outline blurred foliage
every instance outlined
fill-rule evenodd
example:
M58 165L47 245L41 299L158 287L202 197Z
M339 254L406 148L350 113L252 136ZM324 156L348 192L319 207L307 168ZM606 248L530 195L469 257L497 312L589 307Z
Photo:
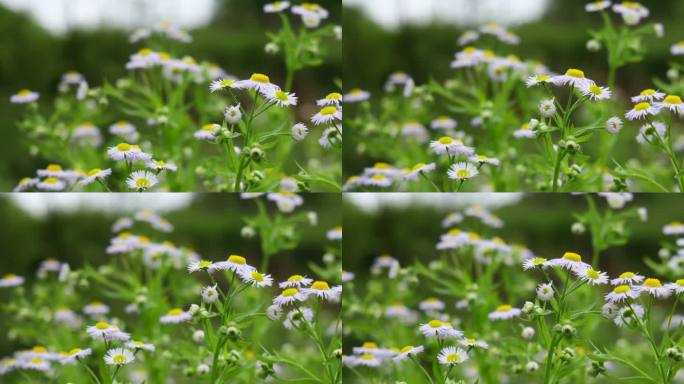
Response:
M45 160L30 157L28 149L15 125L24 108L9 103L9 97L20 89L29 88L41 94L41 106L46 109L57 92L57 86L63 73L73 69L83 74L92 86L100 86L106 79L110 82L126 74L124 66L128 58L138 47L127 42L130 31L105 27L94 30L71 30L61 36L56 36L41 27L26 14L18 13L0 5L0 122L3 132L3 138L0 142L0 190L11 190L20 178L35 173L36 169L45 165ZM253 72L269 73L275 82L284 82L285 76L283 64L264 52L267 31L278 29L279 17L264 14L261 7L269 1L239 0L217 0L217 11L209 25L190 31L194 42L182 46L182 51L200 60L207 60L217 63L229 73L239 77L249 76ZM301 100L314 100L336 88L332 80L339 79L341 71L341 52L337 51L322 66L310 69L295 79L294 86ZM321 0L317 2L330 11L329 21L340 20L341 5L339 0Z
M411 203L404 207L385 206L376 212L363 211L346 197L343 204L343 220L346 233L343 242L345 270L357 273L357 279L363 280L367 275L375 257L386 253L399 260L402 265L410 265L415 259L425 263L437 256L435 248L441 234L446 233L447 229L442 227L441 222L450 212L461 211L467 207L455 196L453 206L447 209ZM542 258L557 258L567 251L577 252L589 258L591 254L591 243L588 234L576 235L571 233L570 228L575 219L572 215L587 211L587 204L583 195L537 193L526 195L518 202L492 211L506 223L502 229L487 229L486 233L500 237L508 243L524 245ZM626 207L647 207L648 222L628 221L629 239L626 245L607 249L601 256L602 270L612 276L627 270L639 271L647 275L653 272L642 263L645 257L657 259L660 241L664 239L661 228L674 220L682 220L681 212L673 212L672 207L680 204L681 198L675 194L638 194ZM470 219L466 224L453 226L485 233L483 226L472 225L480 221ZM594 196L601 211L609 209L604 198ZM486 194L482 194L482 203L486 203Z

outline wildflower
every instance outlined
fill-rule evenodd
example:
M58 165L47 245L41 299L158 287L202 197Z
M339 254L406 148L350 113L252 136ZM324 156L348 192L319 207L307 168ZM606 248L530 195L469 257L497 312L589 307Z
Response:
M284 282L279 283L279 287L282 289L294 287L296 288L307 287L313 282L313 279L300 275L292 275Z
M92 354L92 350L93 349L89 348L83 350L78 348L75 348L67 352L66 356L61 359L60 362L65 365L70 363L77 359L83 358L88 356Z
M551 265L560 267L564 269L573 270L589 268L590 265L582 261L581 255L573 252L565 252L561 258L553 259L550 262Z
M546 84L551 82L551 77L548 75L542 74L538 74L540 75L535 75L531 76L526 79L525 83L528 88L540 84Z
M458 125L457 121L447 116L441 116L431 121L430 126L431 129L439 129L444 130L455 129Z
M150 172L146 171L134 171L129 177L126 181L126 183L130 189L135 189L141 191L148 189L156 185L158 182L157 176Z
M625 301L628 299L634 299L640 296L640 290L637 288L633 289L628 285L619 285L613 289L613 291L605 295L605 299L609 302L613 303Z
M672 112L680 115L684 115L684 103L679 96L669 95L661 102L655 103L654 106L658 108L664 109L668 109Z
M49 361L43 358L38 357L34 357L29 360L21 361L18 362L18 367L25 369L41 371L47 371L50 369L50 365Z
M397 362L402 361L411 356L415 356L424 351L424 347L422 345L420 346L415 347L411 345L409 345L402 348L397 355L393 357L393 360Z
M443 322L435 319L419 326L419 329L424 336L429 337L435 337L439 339L446 339L450 338L457 339L462 337L463 333L455 329L447 322Z
M269 90L265 97L270 101L281 107L296 106L298 99L294 93L290 93L284 92L279 89L273 89Z
M104 358L105 363L109 365L116 365L120 366L129 364L135 360L134 354L129 350L125 348L117 348L109 350L105 355Z
M284 306L289 305L298 301L301 302L307 300L307 294L303 291L298 290L300 289L294 288L287 288L280 292L282 293L273 299L273 304L281 307Z
M590 267L588 268L578 268L574 270L575 275L580 279L585 282L587 282L592 285L599 285L608 283L608 277L605 272L597 271Z
M660 101L665 97L665 94L659 91L652 89L646 89L641 91L639 95L631 98L632 102L636 103Z
M613 303L610 302L606 303L602 306L602 314L605 318L609 319L613 319L618 315L619 311L619 307Z
M126 347L134 350L138 349L139 350L145 350L147 351L154 352L156 348L153 344L147 343L140 341L139 341L132 340L124 344Z
M13 274L5 274L0 280L0 288L9 287L14 287L19 286L24 284L24 278L20 276Z
M166 170L171 171L176 171L177 169L176 165L172 163L167 163L163 161L158 161L152 160L148 162L147 161L146 166L148 169L152 169L159 172L162 171Z
M383 174L376 174L369 177L364 177L361 181L362 184L371 186L380 187L387 187L391 186L393 182L392 179L388 178Z
M471 348L476 347L484 349L488 349L489 347L488 343L484 341L478 340L474 338L464 338L458 341L458 343L464 346Z
M237 105L231 106L226 107L225 114L225 119L228 123L233 124L238 124L242 117L242 114L240 110L240 104L238 103Z
M588 12L596 12L604 10L610 7L612 2L608 1L604 1L598 0L600 1L596 1L586 4L584 9Z
M25 177L27 178L22 178L12 191L17 192L22 192L27 190L37 185L40 181L41 180L37 178L33 178Z
M293 139L297 141L301 141L305 139L309 132L307 126L302 123L298 123L294 125L293 125L291 129L291 135Z
M513 136L517 138L532 138L536 137L536 134L534 130L530 127L529 123L524 123L520 128L513 132Z
M111 169L106 169L102 170L102 169L97 168L90 171L85 178L80 181L80 186L85 186L90 184L96 180L103 180L112 173Z
M452 347L448 347L441 350L437 358L441 365L456 365L468 360L469 356L468 356L467 352L460 348Z
M212 303L216 301L219 297L216 284L212 286L208 286L203 288L201 292L202 300L206 303Z
M35 102L39 99L39 93L27 89L23 89L10 97L10 102L16 104L23 104Z
M487 164L495 166L499 166L500 162L499 159L495 158L491 158L487 156L483 155L474 155L469 158L470 162L476 163L480 165Z
M71 134L71 139L78 142L81 144L96 146L101 145L102 141L102 136L98 127L89 122L86 122L75 128Z
M663 233L666 235L680 235L684 234L684 224L678 221L674 221L669 224L664 226L663 229Z
M381 365L381 360L374 356L374 355L366 353L359 356L355 359L355 364L358 365L373 367L376 367Z
M328 283L324 281L316 281L312 283L311 288L306 288L301 291L307 295L313 295L325 301L330 301L335 302L339 301L342 293L342 286L336 286L330 287Z
M60 191L66 189L66 184L62 181L55 177L50 177L36 183L36 186L38 189L48 191Z
M436 154L440 155L445 153L449 155L471 155L475 152L472 148L465 146L461 140L455 139L448 136L443 136L437 140L430 142L430 147Z
M193 136L197 139L202 140L213 141L217 139L217 135L222 127L218 124L205 124L200 130L196 131Z
M676 282L666 284L665 287L669 289L672 292L677 295L684 293L684 279L679 279L675 281Z
M338 125L334 125L325 129L322 133L320 138L317 142L324 148L329 148L335 144L341 142L342 138L342 134L341 131L342 127Z
M520 308L515 308L508 304L504 304L497 307L494 312L489 313L488 318L491 320L507 320L516 317L520 316L521 312Z
M538 286L536 292L538 297L540 301L547 301L551 300L554 296L554 292L551 281L550 283L541 284Z
M94 301L84 306L83 311L87 315L95 317L97 316L106 315L110 310L108 306L98 301Z
M229 88L235 83L236 79L232 78L221 78L211 82L210 86L210 90L212 93L220 91L224 89Z
M541 101L539 105L539 110L542 116L547 117L551 117L556 113L555 98L550 98L552 99L546 99Z
M273 280L271 276L267 274L267 275L262 274L255 270L248 271L242 270L244 271L238 272L238 276L246 283L259 287L272 286Z
M640 144L644 144L648 142L652 142L655 140L659 140L658 138L665 138L667 128L666 128L665 124L659 121L654 121L649 123L648 123L641 126L639 132L636 137L636 141Z
M405 178L408 179L413 180L417 179L418 175L428 173L434 170L436 166L435 163L431 163L427 164L423 163L419 163L414 166L405 174Z
M630 1L624 1L620 4L613 5L613 11L616 13L621 14L626 24L630 25L634 25L638 24L641 19L649 16L649 10L638 2Z
M642 102L637 104L630 110L625 114L625 117L630 120L634 120L641 119L649 115L657 115L660 111L660 109L648 102Z
M334 123L337 120L342 120L342 112L335 106L327 106L322 108L319 112L312 116L311 120L315 125L328 124Z
M532 269L538 267L541 269L545 268L551 265L551 264L546 258L534 257L535 258L530 258L526 259L523 263L523 270L527 270Z
M148 48L142 48L136 53L130 56L129 60L124 67L128 70L132 70L148 68L158 65L164 60L168 60L170 58L167 53L163 55Z
M619 117L615 116L609 118L606 123L606 129L609 133L614 134L619 133L623 126L623 122L622 121Z
M644 277L638 274L627 271L629 272L624 272L618 276L618 278L613 279L610 281L612 285L631 285L640 284L644 279Z
M189 321L192 319L192 315L188 312L184 311L180 308L175 308L168 311L166 315L162 316L160 319L160 323L165 324L173 323L175 324Z
M200 270L206 271L210 270L213 264L211 261L201 260L197 261L195 261L190 263L187 268L189 273L193 273L197 271L202 271Z
M234 255L230 254L226 261L213 263L213 265L209 267L209 271L220 270L228 270L235 273L241 273L250 272L256 270L253 266L247 265L245 257L238 255Z
M671 288L668 286L663 286L659 279L653 278L648 278L644 280L641 286L636 287L640 293L645 292L656 298L666 298L670 296L671 292Z
M458 39L458 43L461 47L462 46L469 44L478 40L480 36L478 32L471 30L466 30Z
M136 127L127 121L122 120L117 122L118 123L112 124L109 128L109 133L116 136L121 137L131 142L136 142L139 137Z
M152 156L142 151L138 145L133 145L126 143L121 143L113 147L110 147L107 152L108 156L113 160L118 161L122 161L122 160L130 162L142 161L146 161L150 160Z
M597 85L588 83L581 86L580 89L583 95L593 100L599 100L610 99L612 92L606 87L601 87Z
M444 302L434 297L431 297L424 300L419 303L419 308L423 311L439 311L444 310L445 306Z
M612 319L617 326L621 327L625 324L629 324L631 325L634 318L642 319L645 312L644 307L638 304L632 304L629 306L625 306L619 309L618 314Z
M332 106L330 105L339 106L343 99L343 95L337 92L333 92L326 95L325 99L321 99L317 100L317 105L322 107L325 106Z
M682 41L681 41L671 47L671 54L676 55L684 55L684 40Z
M361 89L357 88L351 89L348 93L343 96L343 101L346 103L353 103L365 101L369 99L370 97L370 93Z
M461 162L453 164L452 165L447 173L449 178L464 181L473 177L477 176L479 173L476 167L469 163Z
M109 341L114 340L126 341L130 339L130 334L121 331L117 326L104 322L97 322L94 326L90 326L85 329L88 335L95 340L105 340Z
M267 75L258 73L253 73L249 79L236 81L229 87L237 89L252 89L258 91L263 97L267 95L274 90L279 88L278 86L270 82L270 79Z
M521 335L524 339L529 340L533 338L535 334L535 332L534 328L530 327L526 327L521 331Z
M578 69L571 68L566 71L565 75L561 75L553 76L550 80L550 82L558 86L568 85L575 88L581 88L587 84L591 84L595 83L590 79L586 78L584 72Z

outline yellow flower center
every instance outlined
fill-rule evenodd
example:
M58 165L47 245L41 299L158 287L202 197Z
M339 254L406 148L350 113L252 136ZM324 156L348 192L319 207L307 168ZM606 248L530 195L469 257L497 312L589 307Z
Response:
M91 170L88 174L88 176L93 176L101 172L102 170L98 168L96 169Z
M463 48L463 52L468 53L473 53L477 51L477 49L471 46L470 46Z
M402 353L408 352L409 351L413 349L414 347L412 345L408 345L404 347L399 351Z
M337 111L336 107L330 106L322 109L321 108L320 114L325 115L332 115L337 112Z
M130 151L132 147L130 144L126 143L121 143L116 146L117 150L124 152L129 151Z
M576 253L570 252L565 252L562 258L566 260L569 260L575 262L581 262L582 260L580 255Z
M250 78L252 81L264 84L270 83L270 80L268 76L263 74L258 73L254 73Z
M684 279L677 279L676 282L676 284L680 286L684 286Z
M301 7L309 11L315 11L320 9L321 8L319 4L305 2L301 4Z
M330 288L327 282L323 281L316 281L312 284L312 288L318 290L330 290Z
M138 51L138 54L142 56L146 56L151 54L154 52L151 49L147 48L143 48Z
M476 342L476 339L472 338L467 338L467 343L468 343L472 344Z
M661 287L662 285L659 279L653 278L649 278L644 281L643 285L647 287L654 288Z
M445 145L451 144L454 140L450 137L446 136L439 138L439 143Z
M279 90L275 92L275 96L278 100L283 101L283 102L288 100L288 94L284 92Z
M363 93L364 92L363 90L358 88L353 88L355 89L352 89L349 93L353 95L358 95Z
M653 96L655 94L655 90L651 89L644 89L640 94L640 96Z
M637 111L641 111L649 109L651 107L650 103L646 102L642 102L635 105L634 108Z
M589 90L592 94L597 95L601 95L603 91L602 90L599 86L592 84L591 86L590 84Z
M590 278L594 280L599 279L600 276L598 272L592 269L587 269L586 271L586 275Z
M227 261L235 264L239 264L244 265L246 264L246 260L244 257L237 255L230 255L227 260Z
M47 349L43 346L35 346L32 348L32 352L39 353L43 353L47 352Z
M6 274L3 278L3 280L9 280L13 279L17 277L15 274Z
M542 258L536 257L538 258L534 258L532 261L533 264L536 265L542 264L547 262L547 259L543 258Z
M169 315L176 316L183 314L183 310L179 308L176 308L169 310L167 314Z
M442 326L443 324L443 322L435 319L436 320L432 320L427 324L432 328L438 328Z
M503 305L501 305L496 308L496 311L499 312L507 312L511 310L512 310L512 306L507 304Z
M384 178L386 177L382 174L377 174L372 176L372 179L378 181L386 179Z
M96 328L102 330L107 329L111 326L108 323L104 322L97 322L95 326Z
M412 169L414 171L415 171L422 168L427 165L424 163L419 163L415 165Z
M461 169L456 172L457 177L460 178L465 178L469 177L470 173L467 169Z
M295 288L287 288L289 289L285 289L282 293L282 296L286 297L290 297L295 295L298 294L298 290Z
M619 274L619 278L624 279L628 279L633 278L635 274L632 272L625 272L620 275Z
M580 78L585 78L585 76L584 72L578 69L575 69L571 68L566 71L566 75L571 77Z
M366 353L366 354L361 355L361 357L360 358L364 360L371 360L375 357L371 354Z
M682 104L682 101L680 97L679 96L669 95L664 99L664 103L676 105Z
M37 358L33 358L32 357L31 362L35 364L39 364L43 362L43 359L36 357Z
M260 273L256 271L253 271L251 274L252 277L255 281L260 282L264 281L264 276Z
M31 94L33 92L27 89L23 89L16 93L20 96L27 96Z
M112 359L114 363L118 364L122 364L126 362L126 356L122 354L117 354Z
M27 177L20 179L19 185L22 186L27 184L31 182L32 180L31 178Z
M47 166L46 170L52 172L57 172L62 171L62 167L59 165L55 164L51 164Z
M142 177L135 180L135 184L137 188L146 188L150 186L150 184L151 184L149 179L145 177Z
M58 179L54 177L52 177L45 179L43 182L47 184L57 184L59 180Z
M300 275L292 275L286 280L289 281L300 281L304 278Z
M378 345L374 342L369 342L367 341L362 344L362 348L369 349L377 349L378 347Z
M212 263L213 262L209 261L201 260L198 265L202 268L206 268L212 265Z
M230 79L224 79L220 81L219 84L222 87L227 87L232 85L235 81L236 80Z
M446 358L447 361L451 363L454 363L459 361L460 359L460 355L456 353L452 354L449 354Z
M630 291L630 287L627 285L619 285L621 286L617 286L614 290L614 294L615 293L621 294Z
M334 92L329 94L324 97L328 100L338 100L342 99L342 95L340 93Z
M451 229L448 232L449 235L458 235L463 232L459 229L455 228Z
M202 125L202 130L208 132L213 132L215 128L215 125L213 124L207 124L203 126Z
M155 161L155 163L154 163L156 167L165 167L166 165L167 164L163 161Z
M75 348L71 350L67 353L70 355L71 355L81 352L81 349L79 348Z

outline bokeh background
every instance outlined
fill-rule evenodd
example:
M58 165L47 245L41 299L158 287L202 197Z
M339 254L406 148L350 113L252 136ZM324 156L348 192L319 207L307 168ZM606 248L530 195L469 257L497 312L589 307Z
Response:
M257 216L257 208L254 201L241 199L238 194L115 194L84 193L80 194L0 194L0 222L9 223L0 234L0 241L3 247L0 265L0 276L10 273L25 276L29 287L35 281L36 271L41 261L50 257L69 263L72 269L86 265L99 266L107 263L110 257L104 252L114 234L110 229L116 219L143 209L152 209L174 225L174 232L164 233L153 230L147 225L136 226L134 232L148 235L154 241L170 240L177 246L192 248L207 260L223 260L228 253L244 255L252 265L259 265L262 254L258 237L247 239L241 237L240 230L245 225L244 218ZM278 253L270 259L269 271L277 282L295 273L312 273L307 264L313 262L320 265L327 246L336 245L325 237L328 230L341 224L341 195L320 193L307 195L303 206L298 208L296 212L316 211L318 215L318 223L315 227L305 223L296 226L301 239L296 249ZM9 342L4 331L0 337L0 356L7 355L18 347ZM272 214L277 210L273 202L264 202Z
M570 67L580 68L599 83L605 84L608 76L605 48L598 52L587 52L586 43L590 38L588 30L602 28L601 15L584 12L584 5L591 1L572 0L343 0L343 26L344 84L346 90L358 87L368 90L378 98L383 92L384 82L391 73L400 70L410 74L419 85L431 79L443 82L455 73L449 66L455 52L460 50L457 40L463 31L476 28L488 22L497 22L521 37L521 43L516 46L499 45L497 53L502 54L514 53L524 60L537 60L546 64L552 71L563 72ZM648 53L640 63L627 65L617 72L617 84L621 95L631 95L652 86L652 78L665 79L669 61L682 63L682 59L671 55L670 46L684 39L684 1L652 1L646 0L641 2L651 10L650 16L639 24L663 23L665 34L664 38L646 37ZM369 159L357 154L353 134L345 141L344 164L345 176L359 174L365 166L384 159ZM617 146L626 147L624 157L636 148L631 130ZM618 15L612 15L615 25L624 25Z
M41 93L41 107L47 108L56 94L61 75L68 70L76 70L85 75L91 86L98 86L105 80L112 81L126 74L124 65L130 54L140 48L128 43L128 36L134 28L151 27L163 20L168 20L190 31L194 41L182 47L184 52L200 60L213 61L235 76L247 76L256 71L268 73L275 79L285 79L284 66L281 59L265 54L266 33L279 29L279 17L263 14L262 7L268 0L0 0L0 128L2 132L0 143L0 191L11 190L20 178L34 174L36 169L45 165L45 160L31 157L27 145L14 125L25 107L9 104L9 96L26 87ZM313 100L330 92L341 73L341 49L331 49L329 60L319 67L308 69L296 77L294 85L301 100ZM341 18L341 0L316 0L330 12L329 23Z
M402 265L410 265L416 259L424 263L436 257L435 247L440 235L447 232L448 228L443 228L441 222L451 212L462 212L466 207L477 204L489 209L504 221L504 228L488 230L508 243L525 245L537 255L549 259L559 257L566 251L575 251L590 258L591 244L589 234L579 235L572 234L570 229L575 220L572 214L585 212L587 208L585 196L565 194L471 193L451 194L353 193L344 195L343 216L345 235L343 242L345 270L356 273L358 281L363 281L370 273L370 268L377 255L388 254L399 260ZM661 241L665 239L661 228L672 221L684 219L684 213L672 209L681 205L684 199L676 194L636 194L633 201L628 203L625 208L646 207L648 211L648 221L642 222L637 219L628 220L629 239L626 245L610 248L601 254L601 269L612 276L628 270L637 271L648 275L654 272L643 263L645 257L657 259ZM594 196L600 210L610 210L604 198ZM478 230L465 224L460 227L457 223L456 228ZM471 218L467 223L476 223Z

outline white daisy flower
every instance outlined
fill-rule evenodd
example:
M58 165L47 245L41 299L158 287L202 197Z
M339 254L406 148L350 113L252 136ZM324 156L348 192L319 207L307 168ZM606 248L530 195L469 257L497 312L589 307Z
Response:
M342 292L342 287L338 285L330 287L328 283L324 281L316 281L312 283L311 287L302 289L304 290L301 291L307 295L315 296L325 301L336 302L340 300Z
M424 347L422 345L416 347L409 345L402 348L397 355L393 357L393 360L397 362L402 361L411 356L415 356L424 351Z
M309 28L313 28L318 26L321 20L328 18L329 14L327 10L315 3L304 2L299 5L293 6L291 10L293 14L300 15L305 26Z
M666 284L665 287L671 290L675 295L680 295L678 294L684 293L684 279L679 279L675 281L676 282Z
M47 177L66 178L68 172L64 170L61 166L57 164L50 164L44 169L37 170L37 175L40 177Z
M640 144L645 144L648 142L658 142L657 134L660 138L664 138L666 133L667 128L664 123L657 121L653 121L653 122L645 124L641 126L639 132L636 137L636 141Z
M322 133L320 138L317 142L324 148L329 148L333 146L333 145L342 141L342 136L341 131L342 127L339 125L335 125L325 129Z
M409 121L404 124L401 129L401 134L403 137L410 138L414 139L421 143L426 142L429 136L426 128L421 124L417 121Z
M484 155L474 155L469 158L469 161L482 165L487 164L495 166L499 166L500 165L500 161L496 158L492 158Z
M612 285L631 285L640 284L644 280L644 276L628 271L629 272L624 272L617 277L619 278L612 279L611 282Z
M358 88L354 88L347 93L343 97L343 101L346 103L355 103L365 101L370 98L370 93Z
M474 154L474 149L470 147L464 145L462 141L457 139L454 139L448 136L443 136L437 140L430 142L430 147L437 155L445 154L453 156L461 155L470 156Z
M317 100L317 105L321 107L326 106L338 106L342 102L343 98L342 94L337 92L333 92L326 95L325 99L321 99Z
M275 89L279 89L278 86L270 82L270 79L267 75L258 73L253 73L249 79L236 81L229 87L237 89L252 89L257 91L263 96L265 96Z
M105 322L98 322L93 326L89 326L85 329L89 336L95 340L105 340L110 341L115 340L126 341L130 339L130 334L122 331L116 326Z
M609 319L613 319L618 315L619 311L619 307L613 303L610 302L606 303L602 306L602 314L605 318Z
M664 92L657 91L653 89L645 89L637 96L631 98L632 102L636 103L647 102L653 102L662 100L665 96Z
M550 265L555 266L573 271L580 269L584 269L592 267L590 265L582 261L581 255L573 252L565 252L562 257L550 260Z
M489 347L488 343L484 341L478 340L474 338L464 338L458 341L458 343L462 345L470 348L477 347L483 349L488 349Z
M235 273L241 273L251 272L257 269L252 266L247 264L245 257L238 255L230 254L226 261L219 262L213 263L213 265L209 267L209 271L222 270L228 270Z
M23 89L18 92L10 97L10 102L16 104L23 104L35 102L39 99L39 93L27 89Z
M428 173L432 171L437 167L435 163L424 164L426 163L418 163L405 173L404 177L409 180L416 180L420 174Z
M201 260L197 260L199 261L194 261L189 264L187 268L189 273L193 273L199 271L206 271L211 270L211 268L213 264L211 261Z
M22 192L27 190L35 186L40 182L40 178L33 178L25 177L20 180L13 190L15 192Z
M649 10L641 4L637 2L631 1L624 1L620 4L613 5L613 11L623 16L623 18L628 17L635 17L638 19L634 24L639 23L638 20L649 16ZM627 22L627 19L624 20Z
M219 295L216 284L212 286L207 286L201 289L201 295L203 302L208 303L214 303L219 297Z
M547 301L551 300L554 296L554 292L551 281L550 283L545 283L539 284L536 290L537 296L538 297L540 301Z
M21 361L21 360L17 362L17 366L23 369L42 371L46 371L50 370L50 362L43 358L35 357L28 360Z
M625 117L630 120L635 120L644 118L648 115L656 115L660 112L660 108L657 107L648 102L642 102L637 104L630 110L625 114Z
M596 12L604 10L610 7L612 2L608 1L604 1L598 0L600 1L594 1L585 5L585 10L588 12Z
M612 319L617 326L621 327L626 324L631 324L634 320L633 316L635 316L639 319L642 319L645 312L644 307L638 304L632 304L629 306L625 306L619 309L618 314Z
M135 54L131 55L129 60L125 66L126 69L131 70L149 68L160 64L165 61L171 58L168 54L162 54L154 51L148 48L142 48Z
M296 309L289 311L283 323L286 329L298 329L302 327L303 323L309 323L313 320L314 314L312 310L305 306L303 306Z
M238 272L238 275L245 283L253 285L257 287L262 287L271 286L273 283L273 279L270 275L266 274L266 275L262 274L255 270L250 271L244 271Z
M419 330L424 336L429 337L435 337L442 340L450 338L457 339L463 336L462 332L454 329L449 323L435 319L430 321L419 326Z
M224 89L229 88L235 83L236 79L234 78L220 78L215 80L210 83L210 92L213 93L220 91Z
M447 347L442 349L437 357L438 361L443 365L457 365L466 361L469 357L466 351L460 348L452 347Z
M111 175L112 172L110 168L102 170L102 169L97 168L90 171L85 178L80 181L80 186L84 186L88 185L92 183L96 180L104 180L107 176Z
M308 129L305 124L301 123L296 123L298 124L293 125L291 129L291 135L293 139L297 141L301 141L305 139L309 132Z
M447 173L449 178L458 180L463 181L469 179L478 175L479 173L476 167L470 163L462 162L452 164L448 172Z
M529 123L524 123L519 129L513 132L513 136L517 138L534 138L537 136L536 135L535 131L530 128Z
M619 117L615 116L609 118L606 123L606 129L609 133L614 134L619 133L623 126L623 122L622 121Z
M551 76L544 74L538 74L540 75L535 75L531 76L526 79L525 83L527 88L541 84L546 84L551 82Z
M361 184L369 186L380 187L386 188L392 186L393 180L387 177L383 174L376 174L369 177L364 177L360 182Z
M372 354L365 353L355 358L354 366L355 365L365 366L372 367L377 367L381 365L382 363L383 362Z
M269 101L276 104L280 107L284 107L295 106L297 105L298 99L294 93L288 93L283 91L279 89L271 89L265 96Z
M674 113L680 114L680 116L684 115L684 103L679 96L669 95L661 102L654 103L654 106L660 109L667 109Z
M176 171L178 167L174 164L161 161L152 160L148 162L147 161L146 166L148 169L152 169L158 171L162 171L166 170L171 171Z
M619 285L613 289L613 291L605 295L606 300L611 303L616 303L625 301L628 299L635 299L640 296L640 291L638 287L634 289L628 285Z
M142 151L138 145L133 145L126 143L121 143L116 146L109 148L107 152L108 156L113 160L120 161L134 162L139 161L146 161L151 160L152 156Z
M311 121L316 125L326 124L331 124L337 121L342 120L342 111L336 106L327 106L322 108L319 112L312 116Z
M196 131L193 135L195 138L200 140L215 141L219 132L222 127L218 124L204 124L200 130Z
M144 350L152 352L156 351L156 346L150 343L145 343L141 341L138 341L132 340L124 344L126 347L134 350L138 349L140 350Z
M669 324L670 329L678 327L682 327L684 324L684 316L675 314L671 318L669 317L665 319L661 327L662 330L667 330Z
M447 116L440 116L430 122L430 128L437 130L446 130L455 129L458 125L457 121Z
M461 46L467 45L478 40L480 36L478 32L472 30L468 30L463 33L462 33L458 39L458 44Z
M676 55L684 55L684 40L682 41L681 41L671 47L671 54Z
M125 348L115 348L107 351L104 357L105 363L109 365L117 365L119 366L126 365L134 361L135 359L133 352Z
M419 309L420 309L424 311L439 311L444 310L445 306L444 302L434 297L431 297L424 300L419 303Z
M524 260L523 265L523 270L527 270L539 267L541 269L545 268L551 265L552 265L546 258L536 257L532 258L528 258Z
M313 279L300 275L292 275L284 282L279 283L279 287L282 289L289 288L293 288L291 287L297 288L308 287L313 281Z
M0 288L10 287L14 287L23 285L25 280L23 277L13 274L5 274L0 280Z
M539 111L542 116L547 117L552 117L556 112L555 98L550 98L552 99L546 99L541 101L539 105Z
M269 319L274 321L279 319L282 317L283 311L281 307L276 305L271 305L266 309L266 313Z
M655 278L648 278L643 281L642 285L634 287L641 293L645 292L656 298L668 298L671 294L671 288L667 286L663 286L659 279Z
M55 177L49 177L37 183L36 186L38 189L48 191L60 191L66 189L66 184L62 181Z
M550 80L550 82L558 86L568 85L575 88L580 88L585 85L595 83L590 79L586 78L584 72L578 69L571 68L566 71L565 75L561 75L553 76Z
M606 87L601 87L595 84L585 84L580 87L581 93L585 96L592 100L602 100L611 98L612 92Z
M189 321L192 319L192 315L188 312L180 308L175 308L168 311L166 315L162 316L160 319L160 323L167 324L171 323L176 324Z
M148 29L139 28L141 29L136 29L129 37L129 42L133 44L148 38L151 36L151 31Z
M135 171L130 175L126 181L126 183L130 189L134 189L140 191L148 189L154 186L158 183L158 179L156 175L150 172L146 171Z
M511 305L505 304L497 307L496 310L488 314L488 318L493 321L496 320L508 320L520 316L521 312L519 308L512 307Z
M608 276L605 272L597 271L590 267L588 268L578 268L573 270L577 278L592 285L599 285L608 283Z
M97 301L95 301L90 303L83 307L83 313L84 313L92 317L95 317L105 315L109 313L110 309L107 305Z
M663 234L668 235L680 235L684 234L684 224L678 221L674 221L669 224L665 225L663 228Z
M341 240L343 236L343 226L339 225L327 231L326 236L327 240Z
M347 271L343 270L342 273L341 280L343 283L348 282L350 282L354 280L355 274L352 272Z
M139 137L136 127L129 122L124 120L116 122L109 127L109 133L116 136L121 137L131 142L136 142Z
M273 299L273 304L281 307L292 304L292 303L305 301L307 298L307 294L303 291L301 291L297 288L287 288L280 292L282 293Z
M66 353L68 354L62 358L61 358L60 362L64 365L72 363L74 360L84 358L92 354L92 350L91 348L83 349L75 348Z
M240 104L238 103L237 105L231 106L227 106L225 112L224 116L226 121L231 124L238 124L242 118L242 114L240 108Z
M72 140L76 141L80 144L87 145L98 146L102 144L102 136L100 132L99 128L90 122L85 122L74 129L71 135Z

